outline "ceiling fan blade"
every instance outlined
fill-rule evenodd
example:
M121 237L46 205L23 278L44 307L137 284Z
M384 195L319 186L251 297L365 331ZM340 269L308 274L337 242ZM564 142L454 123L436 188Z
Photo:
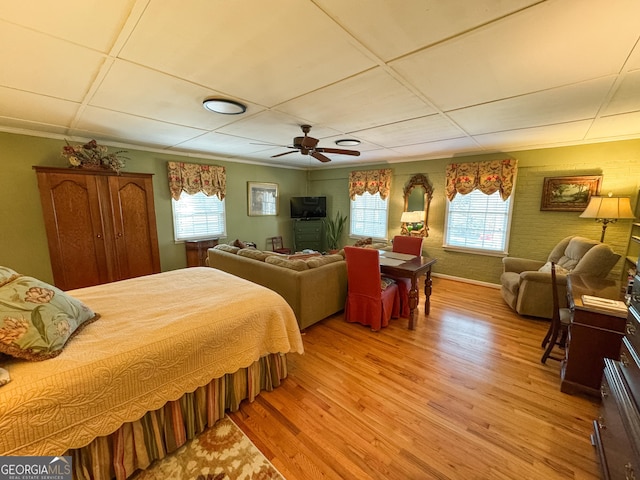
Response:
M290 154L290 153L294 153L298 151L296 150L292 150L290 151L278 154L271 156L271 158L275 158Z
M313 157L322 162L329 162L332 160L317 151L317 150L310 154L312 155Z
M342 154L346 155L359 156L360 152L359 151L351 150L340 149L330 148L317 148L316 151L320 152L329 153Z

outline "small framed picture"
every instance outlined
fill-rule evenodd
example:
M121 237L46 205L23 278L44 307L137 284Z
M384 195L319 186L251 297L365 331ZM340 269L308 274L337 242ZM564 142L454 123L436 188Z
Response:
M279 207L278 184L271 183L247 182L248 200L248 216L273 216L278 215Z
M582 212L587 206L592 195L598 195L602 178L602 176L572 176L568 177L545 177L544 181L540 211L569 211Z

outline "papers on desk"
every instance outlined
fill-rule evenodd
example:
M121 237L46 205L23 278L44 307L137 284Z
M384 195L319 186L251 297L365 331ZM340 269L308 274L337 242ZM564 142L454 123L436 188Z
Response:
M408 254L406 254L395 252L383 250L379 250L380 256L382 261L382 257L388 258L389 259L393 259L400 260L403 261L399 263L403 263L405 261L414 259L416 256Z
M380 265L389 266L397 266L402 264L406 261L400 259L390 258L386 256L380 256L379 261Z
M583 305L590 308L618 313L626 313L627 307L625 303L621 301L599 297L587 295L582 295L581 297Z

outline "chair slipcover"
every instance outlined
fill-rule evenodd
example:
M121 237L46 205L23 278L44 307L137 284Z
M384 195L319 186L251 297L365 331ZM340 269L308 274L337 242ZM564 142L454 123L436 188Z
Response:
M423 237L415 237L398 235L393 238L393 244L392 251L394 252L408 254L418 256L422 255L422 249ZM402 278L390 276L392 278L397 282L400 298L400 316L408 318L410 313L409 300L409 292L411 288L411 279L407 278Z
M353 247L344 247L347 267L348 287L347 301L345 307L345 319L349 322L356 322L370 326L372 331L376 331L388 325L390 318L399 318L400 302L397 284L393 283L382 291L379 258L379 251L372 249Z

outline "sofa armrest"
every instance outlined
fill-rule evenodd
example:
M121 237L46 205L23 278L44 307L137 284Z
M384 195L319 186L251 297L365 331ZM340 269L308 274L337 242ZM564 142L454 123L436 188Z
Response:
M520 272L521 285L525 281L546 284L551 285L551 273L547 272L531 271ZM566 275L562 274L556 274L556 282L558 286L566 286Z
M546 263L541 261L528 259L515 257L503 257L503 272L511 272L520 273L526 271L536 271Z

